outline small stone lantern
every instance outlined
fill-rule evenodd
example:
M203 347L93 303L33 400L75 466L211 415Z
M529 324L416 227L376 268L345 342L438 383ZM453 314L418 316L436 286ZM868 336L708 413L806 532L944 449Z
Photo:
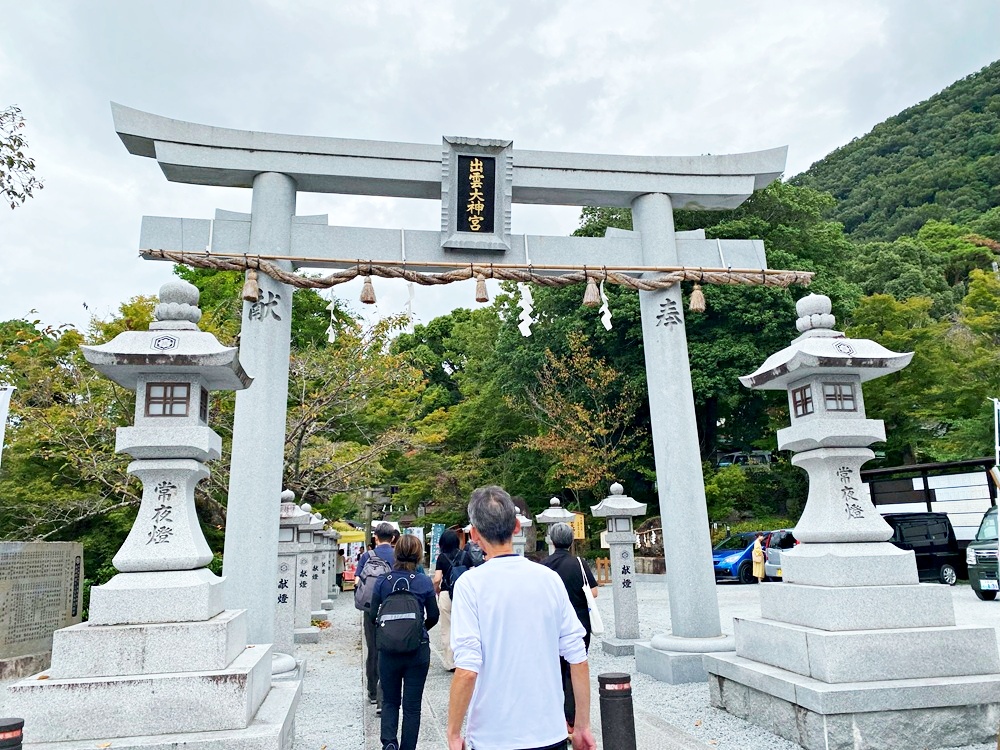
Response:
M636 538L633 528L633 518L645 515L647 506L623 494L623 486L615 481L610 488L611 495L591 508L592 515L606 519L607 525L606 540L610 548L609 554L612 577L613 601L615 616L615 638L606 637L602 639L602 647L606 653L614 655L626 655L634 653L634 641L639 638L639 625L637 595L634 582L635 571L634 550Z
M525 553L527 538L526 530L533 525L533 521L520 513L517 513L516 517L519 523L519 529L512 537L513 548L515 553L523 557Z
M536 520L547 525L546 534L546 541L548 545L549 555L553 554L555 550L554 546L548 533L548 529L555 523L566 523L572 525L576 514L561 507L561 503L558 497L554 497L550 499L550 506L543 513L536 515Z

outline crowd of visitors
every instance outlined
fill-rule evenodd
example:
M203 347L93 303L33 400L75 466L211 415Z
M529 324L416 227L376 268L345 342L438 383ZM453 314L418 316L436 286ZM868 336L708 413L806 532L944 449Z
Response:
M587 587L597 596L597 583L588 567L570 552L574 531L566 524L555 524L549 531L555 552L538 564L513 552L512 536L520 531L516 505L502 488L490 485L473 491L468 507L470 524L464 548L456 531L450 528L441 535L435 568L430 578L422 569L423 545L418 537L400 534L388 523L379 524L374 531L376 544L359 558L356 570L355 605L363 611L368 696L381 716L380 734L383 750L415 750L419 731L422 694L430 663L429 630L439 623L444 668L453 673L447 728L449 750L564 750L568 738L575 750L596 749L590 722L590 681L587 657L591 633Z

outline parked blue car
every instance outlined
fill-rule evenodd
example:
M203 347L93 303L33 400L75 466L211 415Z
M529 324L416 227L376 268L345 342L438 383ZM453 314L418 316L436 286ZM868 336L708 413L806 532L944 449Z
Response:
M742 532L728 537L723 540L713 550L714 571L716 580L728 580L735 579L743 583L756 583L757 581L753 574L752 550L754 541L761 532Z

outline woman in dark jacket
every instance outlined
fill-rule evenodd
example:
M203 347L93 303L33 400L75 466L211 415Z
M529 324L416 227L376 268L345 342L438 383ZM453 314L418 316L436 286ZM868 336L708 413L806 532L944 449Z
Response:
M415 651L402 653L379 651L379 675L382 692L381 739L383 750L415 750L419 733L422 694L430 662L430 652L428 630L438 622L439 614L433 583L427 575L416 572L423 555L423 546L418 537L404 534L396 544L394 569L392 573L384 574L375 585L372 598L372 611L377 612L382 603L389 597L401 577L405 577L409 590L422 605L424 613L423 641ZM403 718L401 741L396 740L401 705Z
M445 669L452 672L455 670L454 658L450 643L451 597L450 582L452 568L456 565L462 565L467 564L461 561L465 553L459 549L459 540L455 531L447 528L442 534L439 541L439 553L437 557L433 580L435 587L439 592L440 626L442 649L442 659Z
M549 537L556 550L540 563L555 571L560 577L567 591L571 604L586 632L584 638L585 645L589 652L591 633L591 625L589 612L590 602L586 599L583 589L586 584L595 598L598 593L597 582L588 566L569 552L573 539L573 528L565 523L552 524L549 530ZM564 711L568 729L571 734L575 721L575 703L570 675L569 664L560 657L564 691Z

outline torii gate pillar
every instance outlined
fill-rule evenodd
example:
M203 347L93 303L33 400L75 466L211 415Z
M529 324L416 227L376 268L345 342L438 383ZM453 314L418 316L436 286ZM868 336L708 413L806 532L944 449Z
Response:
M223 572L225 577L224 599L226 608L247 609L248 635L250 643L273 643L277 592L261 583L276 578L276 557L265 552L277 550L280 508L272 499L280 495L282 488L293 288L261 274L258 280L261 298L251 316L251 302L244 302L239 352L257 387L239 392L236 399ZM266 172L254 176L250 225L249 252L287 255L290 250L292 218L296 207L296 187L294 179L280 173ZM290 271L291 263L281 262Z
M655 635L650 644L635 644L636 669L665 682L678 683L707 680L707 674L701 664L704 652L729 651L735 648L733 640L722 635L713 568L704 561L713 559L710 537L680 285L674 285L666 289L639 294L657 487L664 538L665 567L669 577L668 595L672 633ZM632 201L633 229L640 235L643 264L670 265L679 263L671 198L665 194L645 194Z

